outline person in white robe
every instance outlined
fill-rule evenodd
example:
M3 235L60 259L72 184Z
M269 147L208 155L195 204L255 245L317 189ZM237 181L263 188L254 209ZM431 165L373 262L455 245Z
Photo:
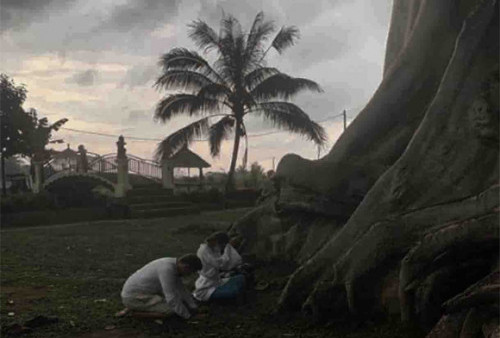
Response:
M230 243L227 233L223 232L216 232L208 237L199 247L197 254L201 261L203 266L195 283L195 290L193 293L194 298L200 301L207 301L217 299L224 299L237 298L245 290L245 277L239 274L228 278L221 278L221 271L226 270L230 270L242 263L241 257Z
M124 315L130 312L140 312L142 317L149 317L153 318L166 316L172 314L176 314L185 319L190 318L192 313L196 310L197 305L191 295L185 288L181 278L192 274L201 269L202 265L200 260L195 254L188 254L177 259L169 257L155 260L145 265L130 276L126 281L122 289L121 294L122 301L126 308L117 314L117 316Z

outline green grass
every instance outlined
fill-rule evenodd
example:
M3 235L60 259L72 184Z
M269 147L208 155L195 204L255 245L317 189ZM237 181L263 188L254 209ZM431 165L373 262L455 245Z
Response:
M270 288L264 292L251 292L248 304L242 308L233 304L221 305L211 304L209 318L193 323L171 320L164 325L133 319L116 319L112 315L122 308L119 295L124 281L132 273L146 263L159 257L176 256L195 251L206 236L215 230L225 230L229 224L244 214L246 210L238 209L194 215L157 219L106 221L4 230L1 234L1 285L0 310L2 330L15 323L22 323L38 315L59 317L58 323L36 329L26 337L151 337L164 336L195 337L231 337L244 336L275 337L291 333L305 337L333 336L338 337L408 337L410 332L398 324L366 325L354 328L314 326L299 317L283 322L276 321L269 316L287 276L293 271L294 266L274 263L262 266L257 270L257 278L272 282ZM105 331L104 327L114 325L115 330ZM8 316L8 312L14 312L15 316ZM7 304L12 299L15 304Z
M14 323L21 323L37 315L56 316L60 319L60 323L43 330L37 330L34 335L67 337L70 332L74 334L90 330L100 329L117 321L111 315L121 307L119 293L124 280L132 273L150 260L166 256L177 256L190 252L195 252L200 242L213 231L226 229L230 223L243 214L245 210L229 210L199 215L141 220L103 221L84 224L7 230L1 233L1 322L3 328ZM17 292L23 294L27 290L42 286L48 288L41 298L32 300L17 312L17 304L24 301L16 298L16 292L9 297L6 293L13 287L22 289ZM16 303L12 307L6 304L10 298ZM16 311L15 317L9 317L6 313Z

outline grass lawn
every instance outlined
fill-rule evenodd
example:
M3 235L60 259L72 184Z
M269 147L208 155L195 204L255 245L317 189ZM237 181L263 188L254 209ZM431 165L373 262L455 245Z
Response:
M324 336L347 337L409 337L409 331L397 324L374 325L369 323L354 327L311 326L307 321L299 318L277 321L268 315L275 303L288 275L293 271L293 266L274 263L259 267L256 274L258 279L270 281L270 286L265 292L250 291L248 304L244 307L233 304L210 304L208 317L186 323L173 318L160 325L151 321L126 318L116 319L112 315L122 308L119 295L123 283L129 275L149 261L164 256L176 256L195 251L204 238L213 231L226 229L232 222L245 213L245 208L195 215L156 219L141 219L98 222L2 230L1 235L1 286L0 311L3 336L8 336L6 330L11 324L22 323L39 315L59 318L57 323L39 327L22 336L31 337L158 337L167 336L190 337L239 337L243 336L276 337L313 337Z

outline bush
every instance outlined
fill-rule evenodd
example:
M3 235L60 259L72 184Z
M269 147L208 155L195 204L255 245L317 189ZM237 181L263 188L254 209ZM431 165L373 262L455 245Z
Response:
M222 192L215 188L212 188L208 190L195 191L191 192L184 192L180 194L180 197L184 199L193 203L202 203L219 204L223 204L224 196Z
M1 213L9 213L31 211L52 209L56 208L56 205L54 196L47 192L42 192L38 194L28 193L24 193L6 196L1 198Z
M66 178L62 178L48 187L49 192L54 195L58 205L62 207L79 207L102 206L107 204L108 199L112 193L107 193L107 189L94 180L83 177L68 177Z

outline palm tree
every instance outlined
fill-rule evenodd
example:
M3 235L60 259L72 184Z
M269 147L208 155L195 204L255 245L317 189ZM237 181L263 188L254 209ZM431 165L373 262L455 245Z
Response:
M162 71L155 84L155 88L170 91L167 96L158 103L155 112L155 119L165 122L182 113L202 118L173 133L160 142L156 151L156 158L166 158L199 137L208 135L211 156L219 155L222 141L228 138L234 131L234 142L226 189L233 188L233 179L241 137L245 137L247 148L248 142L244 119L247 114L257 114L269 121L276 127L303 135L320 146L326 142L326 133L320 125L311 120L303 110L288 100L302 90L323 91L318 84L308 79L292 77L266 65L264 59L269 50L273 48L280 53L294 44L300 33L295 26L281 28L267 47L266 42L275 31L275 27L272 21L264 21L264 16L261 11L256 16L249 32L243 32L240 23L232 16L223 16L219 33L200 20L192 22L189 26L189 35L200 49L206 53L216 51L216 58L212 65L196 52L182 48L175 48L161 56L159 63ZM246 166L247 149L243 161Z

